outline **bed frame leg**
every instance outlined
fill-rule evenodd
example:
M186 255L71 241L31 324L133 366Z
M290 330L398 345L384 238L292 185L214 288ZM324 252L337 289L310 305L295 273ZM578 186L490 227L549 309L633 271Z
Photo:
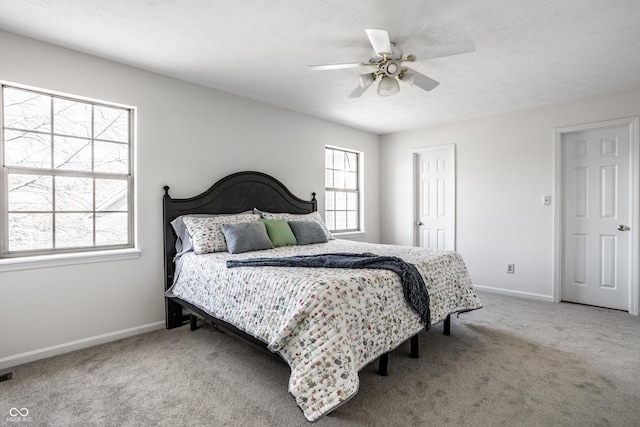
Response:
M417 334L412 337L410 342L411 344L411 352L410 354L411 358L419 358L419 334Z
M195 315L191 314L190 315L190 330L193 331L197 329L198 328L197 323L198 318Z
M182 307L181 305L173 301L169 298L165 298L166 329L171 329L182 326L184 323L184 319Z
M444 321L443 334L447 336L450 335L451 319L450 314L449 314Z
M379 362L378 375L383 376L387 376L388 372L388 362L389 354L388 352L383 354L379 357Z

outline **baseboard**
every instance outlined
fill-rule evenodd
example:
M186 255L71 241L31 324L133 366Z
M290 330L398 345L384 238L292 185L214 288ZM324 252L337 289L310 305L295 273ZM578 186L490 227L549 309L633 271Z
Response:
M496 288L485 286L477 285L473 284L474 289L491 293L495 293L500 294L517 297L536 300L541 301L549 302L553 302L553 297L550 295L538 294L505 289L500 288Z
M165 327L165 322L162 321L136 327L79 340L27 352L2 358L0 358L0 370L38 360L101 344L161 329Z

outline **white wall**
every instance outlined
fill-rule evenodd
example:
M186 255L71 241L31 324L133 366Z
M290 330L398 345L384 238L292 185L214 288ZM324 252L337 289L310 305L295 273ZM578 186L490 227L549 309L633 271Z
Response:
M164 185L170 185L172 197L188 197L198 194L224 175L242 170L259 170L275 176L300 198L309 198L312 191L318 192L319 210L323 212L324 162L324 144L332 144L365 152L365 226L367 233L363 240L379 242L379 136L158 75L0 31L0 80L38 87L137 107L137 224L138 246L143 252L139 259L0 273L0 368L71 349L164 326L162 231L161 199Z
M443 144L457 144L457 249L465 259L475 284L514 294L552 301L553 206L542 206L543 196L553 194L554 152L553 132L555 128L579 124L640 115L640 89L566 104L514 112L417 130L381 136L381 239L383 243L412 245L412 186L411 149ZM516 274L506 274L506 263L514 263Z

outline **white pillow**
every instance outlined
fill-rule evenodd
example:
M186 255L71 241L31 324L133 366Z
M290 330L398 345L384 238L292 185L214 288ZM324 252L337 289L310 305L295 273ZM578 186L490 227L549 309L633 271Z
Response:
M185 216L183 220L193 243L193 249L196 254L202 254L214 252L223 252L228 250L223 232L222 232L221 224L230 224L257 221L260 215L254 214L242 214L236 215L208 217Z
M246 214L254 214L253 210L229 214L199 214L183 215L178 217L171 222L171 224L176 234L176 241L175 245L176 251L175 261L187 252L193 251L193 245L191 238L183 220L186 216L201 217L211 217L228 216Z

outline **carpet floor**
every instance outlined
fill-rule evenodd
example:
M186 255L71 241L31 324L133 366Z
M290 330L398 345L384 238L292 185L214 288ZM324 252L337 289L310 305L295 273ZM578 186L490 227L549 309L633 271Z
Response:
M332 426L640 426L640 319L623 312L565 303L554 304L480 292L484 308L452 319L452 336L442 336L442 323L420 334L420 359L409 358L409 343L403 344L389 356L389 377L378 377L376 362L360 371L360 390L355 397L313 425ZM13 379L0 384L0 424L45 426L310 426L287 391L289 368L276 357L206 324L193 333L186 327L170 330L161 330L11 368ZM28 408L28 417L10 416L10 408Z

